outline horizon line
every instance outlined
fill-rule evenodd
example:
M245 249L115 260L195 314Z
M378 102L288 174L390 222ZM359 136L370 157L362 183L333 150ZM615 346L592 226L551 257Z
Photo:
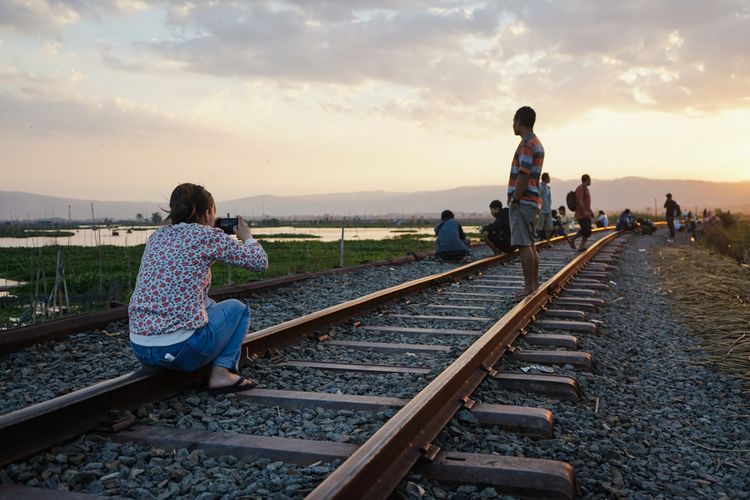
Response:
M405 194L409 194L421 192L436 192L449 191L459 189L488 187L491 185L482 184L478 185L465 185L449 188L425 190L417 190L397 191L378 189L363 191L346 191L319 193L297 194L274 194L264 193L246 196L241 198L233 198L221 201L221 203L226 203L252 197L259 197L263 196L281 198L310 197L316 197L338 195L352 195L372 193ZM695 179L675 179L653 178L638 176L625 176L609 179L599 179L593 178L598 182L609 182L620 181L630 179L640 179L648 181L665 182L692 182L716 184L735 184L750 183L750 179L745 179L734 181L718 181ZM84 202L95 202L116 203L120 202L129 203L136 203L140 202L149 203L160 203L152 200L107 200L88 198L81 198L18 190L0 190L0 192L11 193L17 193L41 196L62 199L78 200ZM560 182L578 182L578 179L564 179L551 177L552 180Z

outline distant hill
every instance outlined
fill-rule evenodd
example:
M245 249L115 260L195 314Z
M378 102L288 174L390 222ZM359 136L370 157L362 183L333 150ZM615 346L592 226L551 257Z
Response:
M460 214L487 213L489 201L496 198L505 202L505 185L464 187L438 191L396 192L376 191L298 196L283 196L261 195L232 200L217 200L218 214L228 213L254 217L269 216L273 217L349 216L427 215L433 217L446 208ZM591 187L593 209L617 212L627 207L633 210L654 212L654 203L661 214L666 192L671 192L683 209L720 208L737 212L750 212L750 181L727 183L681 180L655 180L636 177L600 181L594 178ZM91 220L91 200L69 199L19 192L0 191L0 220L17 220L53 218L67 219L69 205L72 220ZM95 218L134 219L138 212L148 219L152 213L166 207L164 202L94 201ZM580 182L552 179L553 206L563 205L566 192L574 189Z

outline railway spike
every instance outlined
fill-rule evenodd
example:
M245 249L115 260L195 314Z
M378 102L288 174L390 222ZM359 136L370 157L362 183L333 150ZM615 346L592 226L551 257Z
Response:
M420 448L422 455L421 460L428 462L433 462L437 457L441 451L440 447L432 443L427 443Z
M497 370L495 370L492 366L488 366L486 363L482 363L481 368L484 371L491 377L493 377L497 374Z
M468 396L464 396L461 400L465 409L470 410L475 406L476 402L476 401L472 399Z

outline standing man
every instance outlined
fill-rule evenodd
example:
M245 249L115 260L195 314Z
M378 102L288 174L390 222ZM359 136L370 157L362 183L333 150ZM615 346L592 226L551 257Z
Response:
M541 176L541 182L539 186L541 201L541 206L537 228L537 230L543 239L548 240L552 234L553 224L551 210L551 190L549 186L550 178L549 174L545 172Z
M581 236L582 240L578 250L582 252L586 250L586 242L592 232L592 218L594 214L591 209L591 199L588 187L591 183L590 175L584 174L581 178L581 185L578 186L575 192L576 202L575 218L579 226L579 231L572 238L573 246L575 249L575 239Z
M534 232L541 203L539 184L544 158L544 150L540 141L533 132L536 116L535 110L525 105L516 111L513 121L513 130L515 135L520 136L521 140L513 157L508 186L508 200L511 231L511 244L518 247L524 278L524 288L514 296L514 300L521 300L538 288L538 256L534 243Z
M669 230L669 238L672 239L675 237L675 225L674 221L677 214L677 204L672 198L672 194L667 192L666 196L667 198L664 207L666 210L666 217Z

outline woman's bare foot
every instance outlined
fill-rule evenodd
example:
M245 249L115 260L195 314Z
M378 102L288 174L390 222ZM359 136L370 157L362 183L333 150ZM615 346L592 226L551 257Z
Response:
M214 389L233 386L241 377L238 375L225 368L217 366L212 366L208 385L209 389ZM238 387L243 387L247 386L249 388L253 386L257 383L251 379L247 379Z

